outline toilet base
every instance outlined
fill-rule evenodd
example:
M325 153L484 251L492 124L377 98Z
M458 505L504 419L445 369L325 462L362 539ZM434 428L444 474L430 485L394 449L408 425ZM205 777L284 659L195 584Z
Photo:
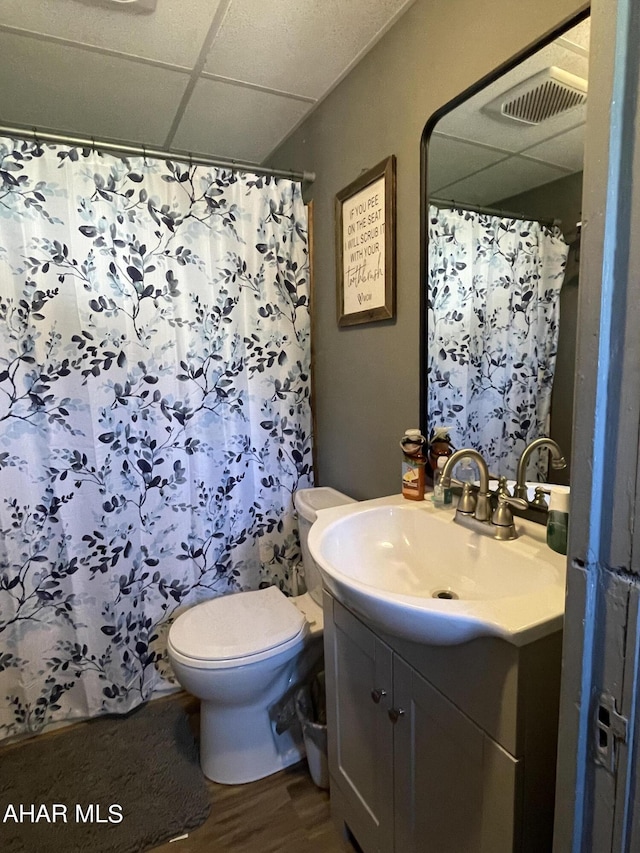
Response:
M252 708L224 707L202 700L200 711L200 762L203 773L208 779L221 784L244 784L266 777L302 760L305 754L302 738L297 725L278 736L267 711L263 708Z

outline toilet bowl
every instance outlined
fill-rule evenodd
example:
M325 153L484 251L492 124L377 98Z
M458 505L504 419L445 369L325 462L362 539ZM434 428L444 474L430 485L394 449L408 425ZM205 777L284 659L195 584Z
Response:
M307 535L319 509L354 502L351 498L330 488L301 489L294 498L298 513L306 593L288 598L276 587L228 595L203 602L186 610L172 624L168 637L168 653L176 678L183 688L201 700L200 760L203 773L214 781L225 784L246 783L270 775L300 760L305 753L297 725L277 734L273 710L293 686L299 683L322 654L322 584L320 572L308 552Z

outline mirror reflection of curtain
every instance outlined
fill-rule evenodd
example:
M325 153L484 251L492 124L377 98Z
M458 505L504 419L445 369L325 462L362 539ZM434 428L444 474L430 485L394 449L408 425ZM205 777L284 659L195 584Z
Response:
M428 429L448 425L455 448L472 447L482 452L492 472L514 478L519 455L531 440L548 433L550 405L559 330L559 298L568 251L560 230L534 221L509 219L464 210L429 207L428 367ZM545 479L546 471L541 461L537 461L537 479Z

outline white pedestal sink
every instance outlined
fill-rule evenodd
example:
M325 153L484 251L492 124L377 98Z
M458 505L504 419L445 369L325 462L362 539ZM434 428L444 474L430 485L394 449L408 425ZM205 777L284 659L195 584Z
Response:
M428 498L423 502L410 502L398 495L320 511L309 535L309 546L330 592L348 608L387 633L413 641L439 645L459 644L481 636L498 636L518 647L557 631L562 625L565 600L566 558L547 548L545 526L516 518L517 540L500 542L454 523L455 509L436 509Z

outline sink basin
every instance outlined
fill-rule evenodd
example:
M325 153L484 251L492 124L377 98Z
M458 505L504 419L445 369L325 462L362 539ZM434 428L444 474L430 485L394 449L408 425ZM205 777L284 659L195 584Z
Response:
M519 647L561 628L564 615L566 558L547 548L545 526L516 518L519 539L503 543L454 523L454 509L435 509L430 501L409 502L399 495L319 511L309 535L309 546L330 592L347 607L386 633L412 641L442 645L462 643L481 636L498 636Z

